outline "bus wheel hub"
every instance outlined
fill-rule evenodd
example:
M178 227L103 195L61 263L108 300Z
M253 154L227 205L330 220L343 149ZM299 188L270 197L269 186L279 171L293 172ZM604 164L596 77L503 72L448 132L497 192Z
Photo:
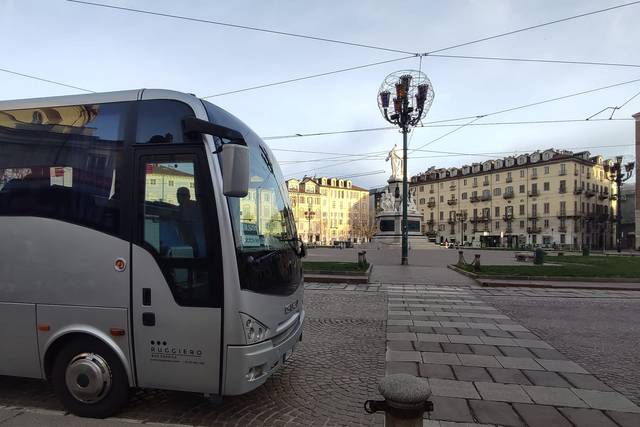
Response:
M87 403L96 403L105 397L108 393L111 387L111 373L107 362L99 355L92 353L83 353L74 357L70 362L66 370L65 379L67 388L73 397L82 402Z

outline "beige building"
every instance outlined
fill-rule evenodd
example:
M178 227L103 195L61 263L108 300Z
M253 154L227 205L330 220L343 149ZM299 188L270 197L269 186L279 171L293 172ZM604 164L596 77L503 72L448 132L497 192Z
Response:
M431 168L425 172L411 178L411 185L417 192L418 209L423 213L423 232L437 242L462 242L467 245L520 247L525 245L579 249L586 246L593 248L612 248L615 244L615 216L616 202L615 185L605 177L603 165L612 161L599 156L590 156L589 152L576 153L551 149L545 151L476 163L458 168L440 169Z
M369 191L353 185L351 180L325 177L318 178L305 177L301 180L293 179L287 181L287 185L298 232L301 238L307 243L330 244L336 241L349 241L357 243L368 241L372 234L369 218Z

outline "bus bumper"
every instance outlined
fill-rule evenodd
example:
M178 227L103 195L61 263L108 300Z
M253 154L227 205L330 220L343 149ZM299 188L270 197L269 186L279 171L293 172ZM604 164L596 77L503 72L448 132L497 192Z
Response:
M240 395L251 391L266 382L268 378L282 366L291 355L295 347L301 339L305 313L302 310L300 319L295 327L284 333L288 337L274 345L273 339L258 344L245 346L227 346L225 381L223 395Z

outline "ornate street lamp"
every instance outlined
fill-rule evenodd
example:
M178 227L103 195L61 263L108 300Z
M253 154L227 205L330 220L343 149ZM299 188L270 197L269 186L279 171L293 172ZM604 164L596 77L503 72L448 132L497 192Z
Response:
M617 252L621 252L621 223L622 219L621 200L621 188L624 182L630 179L632 175L635 166L635 162L629 162L622 166L623 156L617 156L615 161L611 166L609 163L605 163L603 167L605 172L605 176L611 181L615 183L617 188L616 222L616 246Z
M408 265L408 235L407 212L408 191L407 174L407 135L411 128L416 126L429 110L434 98L434 94L430 80L424 73L414 70L393 72L385 78L378 92L378 106L385 120L399 127L403 135L403 160L402 164L403 176L402 227L402 265Z
M309 204L307 209L304 213L305 217L308 221L308 245L309 243L310 245L312 236L310 224L311 226L311 221L315 216L315 212L311 210L311 206Z

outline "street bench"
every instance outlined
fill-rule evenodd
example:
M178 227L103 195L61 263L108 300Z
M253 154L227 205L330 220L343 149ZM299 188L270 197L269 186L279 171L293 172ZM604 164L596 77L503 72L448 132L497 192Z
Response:
M533 253L525 252L517 252L515 255L515 259L518 261L531 261L534 259L534 255Z

